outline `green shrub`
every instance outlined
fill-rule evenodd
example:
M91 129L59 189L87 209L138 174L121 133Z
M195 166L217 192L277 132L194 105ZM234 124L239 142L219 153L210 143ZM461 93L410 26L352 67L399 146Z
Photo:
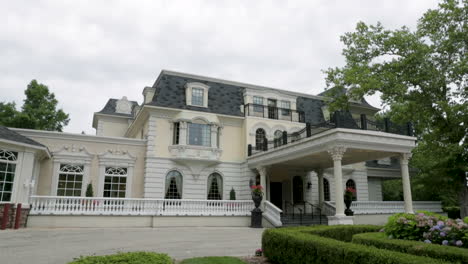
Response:
M369 225L354 225L350 226L342 225L335 226L318 226L308 231L313 234L338 240L346 242L352 242L353 235L362 233L371 232L376 232L381 230L383 226Z
M464 223L461 219L454 220L437 214L425 212L421 212L415 215L411 214L396 214L390 217L388 222L385 226L385 233L390 238L423 241L427 243L464 247L468 247L468 224Z
M468 224L468 217L465 217L463 220L464 222Z
M417 214L399 213L390 216L388 221L384 228L386 234L392 238L400 239L415 240L421 240L425 232L428 232L432 225L434 225L439 221L445 221L447 217L439 215L429 212L422 212L422 211Z
M202 257L198 258L193 258L184 260L179 264L246 264L246 263L238 258L232 257Z
M148 252L130 252L128 253L121 253L112 255L102 256L95 256L81 257L68 264L132 264L172 264L173 262L169 256L165 254L160 254Z
M262 246L265 256L273 263L303 264L320 263L339 264L343 263L378 264L419 264L448 263L443 261L424 257L411 255L357 244L349 243L330 238L317 235L313 231L338 237L338 236L330 230L335 228L342 231L344 230L342 226L334 227L305 227L289 228L269 229L264 232L262 238ZM353 230L353 225L345 227ZM342 239L347 239L347 236L343 236Z
M446 212L448 217L453 219L457 219L460 218L460 207L458 206L445 206L447 207L443 207L443 211Z
M453 263L468 263L468 251L465 249L424 243L424 242L404 240L394 239L388 239L384 233L366 233L364 234L358 234L354 236L352 242L364 245L378 247L376 248L384 249L421 256L425 256L439 259Z

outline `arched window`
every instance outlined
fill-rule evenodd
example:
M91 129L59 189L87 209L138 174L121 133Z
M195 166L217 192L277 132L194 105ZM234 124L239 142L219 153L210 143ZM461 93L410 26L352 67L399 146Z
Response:
M123 198L127 197L126 196L126 187L127 183L128 169L123 167L106 167L105 173L104 188L104 192L103 197Z
M302 177L298 176L295 176L293 179L293 202L294 204L298 203L302 203L304 201L303 190L303 181Z
M212 173L208 178L208 183L207 181L208 186L208 190L207 199L210 200L222 200L223 196L223 183L221 175L217 173Z
M265 137L265 130L261 128L260 128L256 130L255 140L256 144L256 150L263 150L263 146Z
M81 196L84 172L84 165L62 164L60 166L58 185L57 192L57 196Z
M281 130L276 130L274 134L274 146L277 147L283 145L281 144L282 142L282 134L283 134Z
M329 182L325 177L323 180L324 199L326 201L330 201L330 186Z
M355 180L349 179L346 183L346 188L352 188L356 191L355 196L354 195L353 201L356 201L357 199L357 192L356 185L354 181Z
M166 177L165 186L165 199L181 199L182 197L182 188L183 184L182 179L182 175L177 171L173 170L168 173Z
M10 202L13 191L13 185L15 176L16 168L16 164L18 153L0 149L0 202Z

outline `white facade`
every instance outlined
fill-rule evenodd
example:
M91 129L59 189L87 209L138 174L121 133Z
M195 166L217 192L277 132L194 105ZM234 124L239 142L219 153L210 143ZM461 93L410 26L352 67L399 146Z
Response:
M222 200L229 200L231 190L235 190L236 200L251 200L250 186L259 182L265 187L265 200L271 201L267 205L280 212L288 202L295 203L301 200L319 207L325 201L336 202L336 193L340 194L336 208L342 210L342 193L348 180L353 180L357 193L357 201L382 201L382 180L401 177L401 173L386 159L380 166L368 167L364 161L399 157L401 153L409 153L414 146L414 138L373 131L333 129L312 135L308 140L300 136L306 129L306 122L313 114L315 119L324 121L329 119L325 106L319 106L320 112L309 110L308 101L319 105L323 97L296 93L270 88L186 74L163 71L153 87L146 87L143 92L144 98L141 105L124 98L119 100L111 99L103 110L94 114L93 125L96 129L96 136L20 129L12 130L42 144L51 156L13 144L0 143L0 149L18 151L18 163L15 181L14 194L9 201L29 204L29 195L50 196L54 197L59 195L85 197L88 184L93 185L94 197L115 198L124 198L202 200L217 197ZM259 133L262 129L267 141L281 138L283 133L291 135L287 145L259 153ZM373 113L379 110L366 105L351 106L351 117ZM65 165L77 165L82 171L67 174L60 169ZM343 142L344 153L331 152L338 141ZM323 172L323 181L328 182L328 187L319 186L318 170ZM177 95L182 99L165 106L166 100L172 100ZM108 175L107 170L122 171L121 175ZM176 95L170 93L164 89L181 89ZM410 198L409 186L405 186L405 198ZM249 157L249 144L256 151ZM376 148L372 146L373 142L383 143ZM302 184L300 196L297 185ZM225 103L218 101L227 99ZM337 179L341 181L337 187ZM407 171L402 172L407 177Z

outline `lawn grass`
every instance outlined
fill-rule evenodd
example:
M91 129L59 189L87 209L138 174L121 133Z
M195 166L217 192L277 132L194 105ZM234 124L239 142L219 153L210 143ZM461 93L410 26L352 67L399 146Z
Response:
M246 263L238 258L232 257L203 257L199 258L193 258L184 260L179 264L246 264Z

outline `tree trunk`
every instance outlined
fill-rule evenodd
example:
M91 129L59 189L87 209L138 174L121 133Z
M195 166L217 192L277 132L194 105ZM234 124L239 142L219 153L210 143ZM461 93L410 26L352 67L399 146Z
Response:
M463 186L461 189L459 197L460 208L460 212L461 218L463 218L468 216L468 191L466 175L465 177L464 175Z

